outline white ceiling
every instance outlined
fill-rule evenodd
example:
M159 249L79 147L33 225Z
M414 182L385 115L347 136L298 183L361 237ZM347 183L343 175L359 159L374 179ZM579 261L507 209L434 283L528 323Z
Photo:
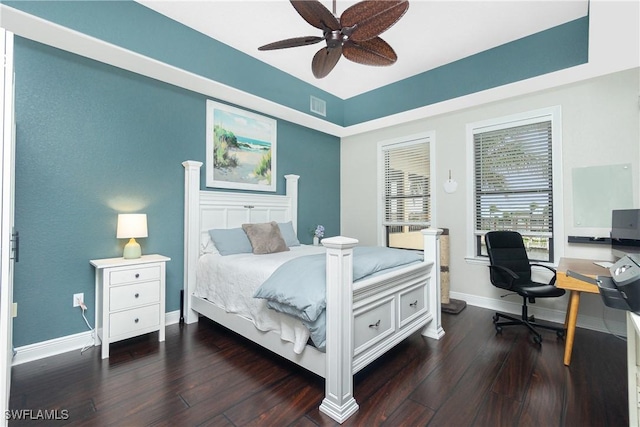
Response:
M388 67L372 67L354 63L342 57L331 73L323 79L315 79L311 71L311 61L315 52L324 46L324 42L313 45L272 51L258 51L258 47L271 42L299 36L322 36L321 31L307 24L287 0L136 0L140 3L166 16L339 97L345 99L412 76L500 45L585 16L588 12L588 0L501 0L496 1L474 0L411 0L407 13L392 27L380 36L395 49L399 61ZM357 2L337 0L337 16L348 7ZM325 6L332 11L332 1L322 0Z

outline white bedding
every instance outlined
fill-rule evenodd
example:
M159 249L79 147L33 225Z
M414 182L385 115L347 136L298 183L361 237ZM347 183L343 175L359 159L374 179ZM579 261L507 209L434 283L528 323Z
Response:
M251 320L258 329L264 331L273 331L279 333L282 339L294 343L294 353L300 354L306 346L309 336L309 331L300 321L291 316L268 309L265 300L252 297L256 289L281 265L289 260L300 256L317 254L325 252L325 248L321 246L300 245L291 247L289 251L265 255L241 254L222 256L218 254L205 254L200 257L197 267L195 296L205 298L223 308L228 312L239 314Z

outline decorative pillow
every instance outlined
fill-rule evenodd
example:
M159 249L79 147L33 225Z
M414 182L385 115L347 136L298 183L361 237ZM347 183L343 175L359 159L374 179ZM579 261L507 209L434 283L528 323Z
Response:
M290 251L283 238L278 225L275 221L269 223L251 224L243 224L242 227L252 246L254 254L266 254L286 251Z
M253 249L250 241L242 228L232 228L230 229L213 229L209 230L209 234L219 253L224 256L242 253L252 253Z
M291 221L284 223L278 223L279 228L282 236L285 242L288 247L295 246L300 246L300 243L293 228L293 225Z

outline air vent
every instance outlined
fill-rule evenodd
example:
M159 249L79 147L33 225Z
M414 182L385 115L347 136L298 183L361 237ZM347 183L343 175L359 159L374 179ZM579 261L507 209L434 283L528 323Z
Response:
M324 117L326 117L326 102L323 100L313 96L310 96L310 108L311 112L315 113Z

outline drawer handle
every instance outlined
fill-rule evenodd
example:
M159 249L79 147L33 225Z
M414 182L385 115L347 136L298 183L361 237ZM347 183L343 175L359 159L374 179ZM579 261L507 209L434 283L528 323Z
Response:
M137 293L133 296L136 298L140 297L139 296L139 293Z
M418 303L418 300L416 300L415 302L408 304L412 307L416 307Z
M137 318L133 321L136 323L140 322L139 321L139 318Z
M375 324L371 324L370 323L369 328L373 328L377 329L380 325L380 320L378 320Z
M140 277L140 274L138 273L136 273L135 276L136 279Z

